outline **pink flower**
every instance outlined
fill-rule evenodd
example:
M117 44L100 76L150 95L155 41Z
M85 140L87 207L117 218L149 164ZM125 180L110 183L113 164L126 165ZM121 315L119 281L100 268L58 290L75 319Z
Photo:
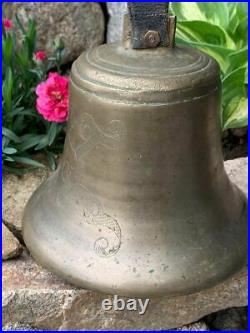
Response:
M4 18L3 21L3 25L6 31L7 30L11 30L13 26L12 21L6 18Z
M69 105L68 98L69 93L68 90L68 78L61 76L57 73L49 73L48 79L46 81L39 84L36 89L36 93L38 97L36 101L36 106L37 110L46 120L54 122L63 122L67 120L68 114Z
M41 61L43 61L47 56L45 51L39 51L35 52L34 56L36 60Z

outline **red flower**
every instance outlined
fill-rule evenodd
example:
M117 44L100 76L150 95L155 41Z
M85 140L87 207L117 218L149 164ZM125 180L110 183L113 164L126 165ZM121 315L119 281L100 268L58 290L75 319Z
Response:
M35 59L39 61L43 61L47 56L45 51L37 51L36 53L35 51L34 57L35 55Z
M68 91L68 78L61 76L57 73L50 73L48 78L46 81L39 84L36 89L36 93L38 97L36 102L36 106L37 110L46 120L54 122L63 122L67 120L68 114L69 104L68 99L69 92Z
M3 25L6 31L7 30L11 30L13 26L12 21L6 18L4 18L3 21Z

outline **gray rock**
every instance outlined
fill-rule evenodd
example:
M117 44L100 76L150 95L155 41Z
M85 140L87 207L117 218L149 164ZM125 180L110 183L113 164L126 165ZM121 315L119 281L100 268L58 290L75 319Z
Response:
M127 2L107 2L107 6L109 15L110 15L108 24L107 35L107 41L108 43L112 43L123 40L122 39L123 20L123 16L127 11Z
M65 45L66 52L64 58L64 62L72 61L78 57L81 53L83 51L89 48L102 43L104 35L104 20L103 13L100 6L97 2L56 2L12 2L4 4L4 13L7 18L13 18L17 14L24 23L27 23L28 18L34 18L37 23L37 31L38 41L37 45L38 49L46 50L50 54L53 41L57 38L61 38Z
M20 239L22 238L21 231L21 223L23 211L26 204L31 195L42 182L46 179L48 175L48 171L40 169L33 172L27 173L21 176L17 176L13 174L4 174L2 180L2 215L3 221L12 232Z
M192 323L209 314L230 307L247 306L247 267L223 283L201 292L189 295L176 297L151 299L145 314L141 316L136 311L116 311L112 310L106 312L101 309L101 303L104 298L113 298L111 296L91 291L76 288L64 282L51 273L37 265L26 253L17 260L3 262L3 291L2 295L3 305L3 326L18 322L38 329L53 330L165 330L178 327Z
M37 329L35 329L28 325L25 325L21 323L16 323L12 324L8 324L3 327L3 331L37 331Z
M13 258L17 257L21 254L22 250L22 246L21 245L14 235L10 232L8 228L2 223L2 260L12 259Z
M178 331L208 331L210 330L206 323L202 321L199 322L190 324L191 325L186 325L180 328L175 329Z
M247 321L248 318L247 313L248 315L247 307L240 307L238 308L233 308L220 311L212 314L207 317L206 320L212 330L227 331L242 331L242 330L246 331L248 326Z
M234 183L248 196L248 158L246 157L244 158L240 158L232 160L229 160L224 163L225 169L231 181Z

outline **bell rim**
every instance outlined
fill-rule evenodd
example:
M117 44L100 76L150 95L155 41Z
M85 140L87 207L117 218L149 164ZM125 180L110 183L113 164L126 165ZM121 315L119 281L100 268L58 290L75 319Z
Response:
M185 284L187 282L183 280L184 287L178 287L175 291L172 284L166 283L164 288L164 283L156 288L153 283L145 288L146 282L141 281L135 284L131 283L130 275L128 281L129 288L123 288L123 283L118 287L113 287L113 283L105 281L104 284L96 283L95 274L88 278L84 279L79 278L79 275L72 273L66 273L68 267L74 268L74 266L67 265L61 256L58 257L58 251L61 248L56 249L56 243L47 242L36 237L32 232L32 225L37 220L31 213L31 218L27 217L32 210L35 210L32 206L32 202L39 194L42 188L46 190L50 178L41 185L32 196L25 210L23 221L23 233L24 241L33 258L43 267L54 273L60 278L73 285L88 290L109 294L117 294L126 297L168 297L182 296L196 293L213 287L223 282L241 270L247 263L247 243L242 242L239 246L241 249L241 256L233 259L227 260L227 266L223 268L215 274L204 276L199 281L195 280L195 282L190 279L188 288ZM247 223L247 202L246 197L241 190L237 189L241 198L245 203L238 224ZM52 247L55 249L54 253L48 253L47 249ZM64 256L67 257L67 247L64 248ZM39 210L39 201L36 206L36 212ZM58 263L56 259L60 257L61 261ZM224 261L221 259L221 266L223 266ZM191 267L193 271L196 271L195 267ZM50 227L49 222L46 228ZM79 265L76 263L75 269ZM51 233L55 233L55 229ZM200 265L197 262L197 267ZM135 282L136 280L131 281Z

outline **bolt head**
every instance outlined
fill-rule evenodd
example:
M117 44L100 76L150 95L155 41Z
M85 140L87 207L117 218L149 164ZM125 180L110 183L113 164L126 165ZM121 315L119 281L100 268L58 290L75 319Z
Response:
M159 45L160 41L160 35L158 31L150 30L144 35L144 39L147 47L157 47Z

